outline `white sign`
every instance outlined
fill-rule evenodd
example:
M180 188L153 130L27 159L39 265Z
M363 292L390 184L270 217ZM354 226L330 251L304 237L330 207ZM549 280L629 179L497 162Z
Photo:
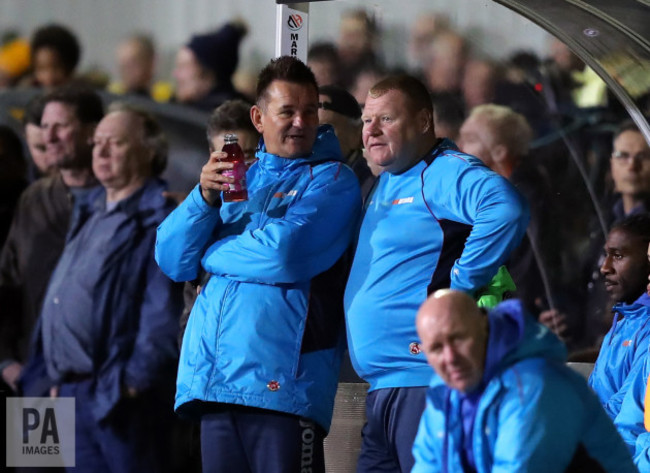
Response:
M286 5L277 5L276 44L276 57L283 56L292 56L297 58L306 63L307 59L309 30L308 25L308 12L293 9Z
M6 398L6 467L75 467L75 398L31 398Z

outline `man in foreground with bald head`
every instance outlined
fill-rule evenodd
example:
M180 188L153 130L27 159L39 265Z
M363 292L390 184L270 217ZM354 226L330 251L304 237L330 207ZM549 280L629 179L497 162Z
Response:
M618 433L584 380L565 365L566 351L559 339L524 311L519 301L511 300L500 304L488 314L479 309L470 295L454 290L439 290L432 294L418 311L416 325L427 360L437 373L427 391L426 408L421 420L413 451L416 463L413 472L559 472L585 471L634 472L635 468Z

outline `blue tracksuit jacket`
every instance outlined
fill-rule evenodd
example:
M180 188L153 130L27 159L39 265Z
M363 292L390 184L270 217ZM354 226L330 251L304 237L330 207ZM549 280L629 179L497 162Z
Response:
M488 355L499 344L508 346L490 369L486 368L482 382L483 390L477 405L472 432L471 453L477 473L527 473L604 471L609 472L636 472L632 460L614 426L581 376L565 365L566 349L560 340L546 328L524 313L520 301L510 300L499 305L489 316L489 328ZM459 392L448 388L436 375L427 393L427 401L413 449L415 460L414 473L437 472L451 473L463 471L461 459L463 422ZM521 336L504 340L504 335L513 333L500 330L499 318L508 319L521 327Z
M176 410L185 414L200 413L201 401L220 402L257 407L304 416L329 429L338 377L342 328L342 301L336 298L335 284L340 284L342 293L344 274L328 272L342 256L351 243L361 208L359 183L352 171L342 163L338 142L330 126L322 126L311 155L305 158L287 159L267 153L263 144L257 154L259 160L247 173L248 201L227 203L218 208L207 206L198 186L158 229L156 258L162 270L174 280L183 281L196 279L201 265L211 276L199 295L192 310L184 336L177 379Z
M650 433L644 422L644 414L646 410L650 410L650 406L646 406L645 400L648 383L650 379L650 357L646 355L642 361L642 368L629 377L629 386L624 397L618 414L614 422L619 432L633 455L635 464L641 472L650 471Z
M643 362L650 345L650 297L644 293L638 300L631 304L617 303L612 309L614 320L612 326L604 338L598 357L593 370L589 378L589 384L597 394L609 416L613 419L618 415L623 398L636 372L642 368Z
M472 293L488 284L513 249L520 243L529 220L527 206L523 198L507 180L490 170L477 158L459 152L450 140L443 140L420 162L400 175L382 174L374 191L368 198L352 267L345 294L345 304L348 344L353 365L358 374L370 384L370 390L392 387L428 386L432 372L418 346L419 340L415 327L416 312L429 293L447 287Z

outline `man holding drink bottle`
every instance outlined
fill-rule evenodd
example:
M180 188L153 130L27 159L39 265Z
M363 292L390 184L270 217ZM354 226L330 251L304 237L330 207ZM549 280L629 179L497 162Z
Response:
M343 165L340 149L331 127L318 127L318 89L312 72L296 58L282 57L270 62L259 75L256 104L251 108L251 120L262 136L256 161L247 172L248 201L225 202L224 195L235 181L223 172L234 168L233 163L223 161L225 153L213 152L201 172L200 183L159 228L156 255L160 267L175 281L194 280L201 267L210 275L193 308L184 337L177 382L176 409L179 414L201 419L202 460L204 471L298 472L305 468L324 472L323 439L331 420L341 352L342 316L343 256L352 239L361 205L359 185L352 171Z

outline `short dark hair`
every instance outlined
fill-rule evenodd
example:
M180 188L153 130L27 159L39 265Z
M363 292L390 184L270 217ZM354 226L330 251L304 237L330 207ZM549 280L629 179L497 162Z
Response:
M154 176L160 176L166 167L168 159L168 142L160 124L152 114L143 109L128 103L122 102L113 102L108 109L109 113L120 112L128 113L136 117L141 120L143 132L143 140L147 148L152 149L154 153L151 164L151 174Z
M257 134L258 132L251 121L250 114L251 105L245 101L240 99L233 99L225 102L215 109L208 120L207 125L207 137L209 142L216 135L225 130L231 130L242 129Z
M41 119L45 103L43 95L37 95L30 100L26 105L22 123L24 127L29 124L40 126Z
M393 90L400 92L406 96L408 105L411 111L415 113L425 109L433 116L433 107L429 92L426 87L421 81L414 77L406 74L390 76L381 80L370 89L368 95L373 98L378 98Z
M258 81L256 91L256 101L257 105L263 108L263 103L267 91L272 82L278 80L304 85L312 85L314 92L318 96L318 86L314 75L310 68L297 58L289 56L282 56L272 60L263 68L258 77Z
M43 107L52 102L59 102L74 107L77 119L83 124L97 124L103 117L104 113L104 109L102 101L99 95L91 89L83 86L68 85L54 90L43 97Z
M2 168L2 180L8 181L22 178L25 179L27 167L23 152L23 148L21 140L15 131L8 126L0 125L0 148L3 152L0 156L0 168Z
M340 58L336 46L331 42L319 42L313 44L309 49L307 59L309 61L322 61L329 62L335 65L340 65Z
M56 50L67 73L71 74L79 63L81 52L81 48L76 36L67 28L61 25L55 24L49 24L38 29L34 34L31 41L31 46L32 62L37 50L44 48L50 48Z
M641 238L646 244L650 244L650 213L645 212L628 216L614 223L610 231L610 233L615 230L622 231L630 235Z

